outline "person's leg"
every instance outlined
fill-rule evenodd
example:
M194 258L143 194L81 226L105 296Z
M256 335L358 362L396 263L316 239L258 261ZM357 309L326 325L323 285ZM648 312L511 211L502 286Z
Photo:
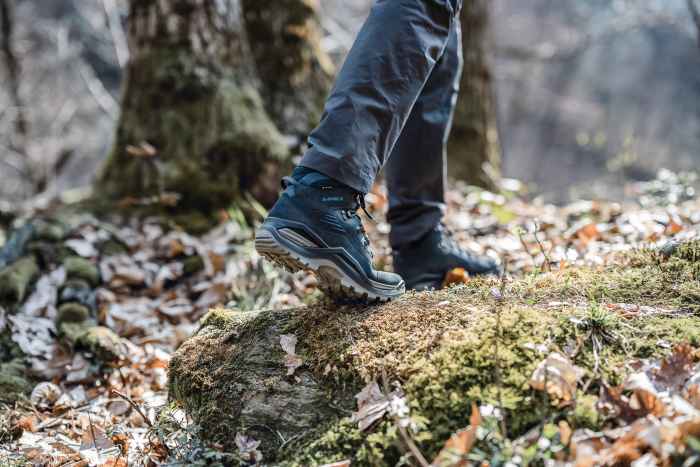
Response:
M336 299L387 300L400 296L405 290L405 282L399 275L373 269L371 249L357 210L364 207L364 197L392 150L426 82L445 51L451 33L458 23L456 16L458 0L378 0L347 58L329 98L320 124L309 137L310 148L293 174L284 180L285 190L256 234L255 247L261 255L292 270L308 269L316 272L321 289Z
M459 21L456 15L461 0L377 0L339 74L326 104L320 124L309 136L309 147L300 164L341 182L362 193L369 192L376 176L388 158L413 108L434 68L440 61Z
M463 63L462 52L461 31L458 23L450 34L445 52L437 63L419 97L385 167L385 174L389 198L388 220L391 225L390 242L393 249L398 250L419 240L439 224L444 214L444 201L446 174L446 147L458 94Z
M390 242L393 250L394 270L405 280L406 288L422 290L441 287L446 273L455 268L462 268L470 274L499 274L499 266L490 257L475 255L463 249L453 241L441 225L445 209L444 200L446 186L446 148L459 89L462 67L462 51L461 32L458 26L451 32L445 52L435 67L414 107L410 116L385 168L389 195L389 206L388 219L391 225Z

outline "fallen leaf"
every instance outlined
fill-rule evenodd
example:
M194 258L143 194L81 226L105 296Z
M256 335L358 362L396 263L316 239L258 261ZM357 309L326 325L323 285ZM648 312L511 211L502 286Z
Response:
M59 399L63 393L59 386L49 382L41 382L33 389L30 396L30 400L37 408L44 409L50 409Z
M352 414L352 421L358 424L360 430L365 431L372 427L378 421L383 418L389 408L389 400L381 391L377 382L373 380L355 396L358 406L358 411Z
M475 444L477 429L481 423L481 417L480 412L476 404L472 403L472 413L470 417L470 426L452 435L431 465L431 467L466 467L472 465L467 456Z
M239 451L239 453L243 459L250 462L259 463L263 458L262 454L258 449L260 442L251 437L249 437L240 433L236 433L234 441Z
M286 353L284 363L287 368L287 375L292 376L298 368L303 365L303 361L301 357L297 355L295 351L297 342L297 336L290 334L280 336L280 344L285 353Z
M468 272L463 268L456 268L449 271L446 275L443 282L443 288L446 288L452 285L461 284L465 284L469 282L470 278Z
M350 467L351 465L351 461L349 460L344 460L335 463L322 465L321 467Z
M531 377L530 384L534 389L542 391L546 390L549 395L558 399L562 402L569 402L575 397L575 393L578 380L582 375L582 370L572 364L568 358L557 352L553 352L543 361L538 366Z
M137 145L127 145L125 149L128 154L134 157L143 158L151 158L157 156L157 151L155 147L149 143L144 141Z
M98 251L92 243L83 239L70 239L64 242L64 244L78 255L85 258L91 258L96 257L99 253Z

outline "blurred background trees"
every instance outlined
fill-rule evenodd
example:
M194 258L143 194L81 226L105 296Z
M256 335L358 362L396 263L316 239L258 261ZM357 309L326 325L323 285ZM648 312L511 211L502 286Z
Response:
M99 187L119 197L176 191L177 172L169 159L211 161L207 170L216 172L209 194L216 194L216 181L245 180L241 186L262 199L277 188L275 174L244 164L245 154L230 158L222 143L205 130L242 115L221 106L222 86L234 83L256 97L245 104L271 135L258 150L288 160L298 153L305 134L315 121L335 66L341 62L369 8L371 0L284 0L271 5L251 0L207 2L217 15L211 23L223 36L234 36L235 41L205 52L180 52L174 66L162 67L159 78L149 83L145 56L162 45L152 44L131 24L127 0L76 1L2 0L2 55L0 59L0 203L15 204L43 192L46 199L70 189L90 186L103 165L108 164ZM469 1L463 14L466 62L463 89L450 148L452 176L489 187L498 170L483 172L484 162L497 169L500 161L502 175L523 179L549 201L561 202L582 197L623 198L625 182L653 177L661 167L687 171L697 166L697 145L700 134L700 61L696 3L692 0L644 1L622 0ZM180 91L163 84L169 74L188 61L195 63L190 79L212 80L211 94L189 95L187 107L209 108L209 115L189 114L167 128L194 128L197 141L183 142L188 132L175 130L165 143L166 120L185 104L173 100L194 90L183 82ZM197 44L187 34L165 30L159 41L191 48ZM237 133L250 136L252 129L233 125L226 139ZM219 171L223 160L245 166ZM225 191L216 195L221 203L238 194ZM206 31L205 23L196 23L191 31ZM143 0L137 16L143 17L148 2ZM164 92L157 102L148 99L155 92ZM198 4L193 0L182 2L185 9ZM128 62L130 45L136 55ZM128 182L120 190L117 180Z
M501 167L501 151L498 132L494 80L488 49L492 45L490 23L490 11L493 3L489 0L474 0L465 2L462 13L464 69L460 85L461 89L455 113L452 131L448 148L449 173L453 177L471 184L492 190L497 190Z
M227 207L248 193L267 205L275 200L282 168L289 169L289 148L280 131L304 134L318 114L330 75L329 60L321 53L314 8L301 1L275 3L275 12L254 2L189 0L177 2L139 1L130 2L127 35L131 54L126 70L121 112L114 145L99 183L100 190L114 199L167 196L168 202L180 208L208 212Z

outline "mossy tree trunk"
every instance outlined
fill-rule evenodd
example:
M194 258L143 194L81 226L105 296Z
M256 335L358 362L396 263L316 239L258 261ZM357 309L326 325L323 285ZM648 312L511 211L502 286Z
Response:
M400 382L413 418L421 421L414 432L416 443L426 457L433 460L451 434L468 426L472 403L502 407L511 439L519 438L552 414L556 403L530 387L530 379L547 354L574 342L578 343L573 362L585 371L574 405L559 413L573 429L604 430L605 418L595 409L600 387L583 383L592 380L621 384L628 361L668 355L667 349L657 342L698 344L700 323L695 314L700 307L700 242L691 242L662 253L649 250L630 252L605 268L573 268L509 281L503 286L498 279L480 278L458 288L419 294L408 294L394 302L375 306L340 306L324 302L296 309L257 311L213 310L202 320L200 329L176 351L169 365L169 395L198 423L204 437L235 453L237 432L259 441L265 464L291 467L319 465L350 459L353 466L390 466L399 464L406 451L391 417L385 417L364 433L349 415L358 405L354 397L368 381ZM643 305L659 311L623 319L613 310L620 304ZM598 347L589 330L604 315L606 332L616 336ZM291 360L281 341L292 334L296 339ZM502 300L495 301L491 292L495 286L504 287ZM486 440L480 442L479 449L503 451Z
M495 189L500 174L501 154L496 119L496 108L493 79L487 55L489 24L489 11L491 3L487 0L473 0L465 3L462 14L463 46L464 52L464 69L461 81L461 90L455 113L453 128L448 148L450 175L457 179L488 189Z
M254 58L263 87L263 98L271 118L286 133L303 136L318 122L327 92L330 87L334 70L331 60L320 48L321 29L318 17L318 0L280 0L273 2L254 0L242 0L248 34Z
M202 0L182 0L175 2L159 2L155 0L131 0L128 24L128 37L131 56L127 66L121 116L118 123L114 146L102 174L98 189L112 199L152 197L170 193L179 194L178 209L208 213L236 202L247 192L266 204L270 204L276 198L280 168L289 162L289 151L278 127L270 117L260 93L266 90L259 77L245 21L244 6L240 0L213 2Z

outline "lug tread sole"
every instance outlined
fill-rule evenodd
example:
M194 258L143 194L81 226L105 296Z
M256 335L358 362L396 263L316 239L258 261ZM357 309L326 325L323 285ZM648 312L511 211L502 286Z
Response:
M258 253L266 259L292 273L304 270L312 272L317 276L319 287L324 294L336 303L362 303L367 304L387 302L398 297L383 296L359 289L352 283L343 279L337 271L325 265L319 266L313 265L309 260L282 246L267 230L261 229L256 233L255 246Z

